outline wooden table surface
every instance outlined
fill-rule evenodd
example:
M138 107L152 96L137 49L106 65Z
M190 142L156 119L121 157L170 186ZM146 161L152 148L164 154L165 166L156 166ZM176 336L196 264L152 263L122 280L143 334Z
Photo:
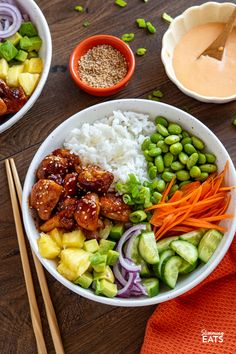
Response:
M231 120L236 117L236 102L220 105L201 103L184 95L170 82L165 73L160 56L162 36L169 26L160 17L164 11L175 17L191 5L198 5L205 1L181 0L177 1L151 0L146 4L141 0L128 0L128 6L123 9L114 5L114 0L87 1L40 0L36 1L46 16L52 34L53 48L52 65L48 79L42 94L34 106L20 122L0 136L0 236L1 240L0 253L0 318L1 328L0 353L36 354L36 346L30 316L28 303L10 201L5 172L4 158L14 157L22 183L31 160L41 143L53 129L73 114L87 107L107 100L107 98L92 97L79 90L74 84L68 72L68 62L70 53L77 43L88 36L100 33L105 33L120 36L124 33L135 32L136 36L130 47L135 50L139 47L146 47L148 51L146 57L136 57L136 70L133 78L127 88L120 93L108 99L129 98L144 98L156 88L161 89L165 94L162 101L187 110L210 128L224 144L235 163L236 160L236 129L231 124ZM139 308L115 308L90 301L71 292L56 281L46 272L49 288L56 312L66 353L70 354L101 353L138 353L142 343L147 320L154 310L155 306ZM32 268L48 351L54 353L53 346L47 323L41 294L37 283L34 269ZM148 19L156 25L158 31L154 36L136 28L135 19L140 17ZM74 6L79 4L86 6L86 12L81 14L73 10ZM90 20L91 26L86 28L82 25L85 20Z

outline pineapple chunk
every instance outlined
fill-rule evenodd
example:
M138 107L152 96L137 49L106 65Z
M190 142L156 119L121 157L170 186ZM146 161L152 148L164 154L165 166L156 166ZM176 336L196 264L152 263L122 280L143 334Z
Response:
M9 66L8 67L8 62L3 58L1 59L0 60L0 79L6 80L7 75Z
M41 233L40 236L41 237L37 240L40 254L43 258L52 259L56 258L60 253L61 251L60 247L54 242L50 235L43 233Z
M85 237L83 232L81 232L83 231L79 229L71 232L65 233L63 234L62 239L62 244L65 248L68 247L73 247L82 248L84 244Z
M43 68L43 63L41 58L33 58L25 60L24 65L24 72L35 74L36 73L40 74L42 72Z
M73 248L68 248L61 251L61 263L62 263L73 272L76 274L76 278L80 276L88 269L90 265L90 261L89 260L90 254L87 252L81 249Z
M23 63L22 65L14 65L8 69L6 80L7 85L11 87L18 87L19 85L19 76L23 71L24 67Z
M26 95L29 96L31 95L36 87L39 80L40 76L39 74L23 73L22 72L19 76L19 83L22 87Z
M62 248L62 241L63 231L57 228L55 228L49 232L50 235L54 242L61 248Z
M60 262L57 267L57 270L62 276L71 281L74 281L76 278L76 272L71 270L71 269L62 262Z

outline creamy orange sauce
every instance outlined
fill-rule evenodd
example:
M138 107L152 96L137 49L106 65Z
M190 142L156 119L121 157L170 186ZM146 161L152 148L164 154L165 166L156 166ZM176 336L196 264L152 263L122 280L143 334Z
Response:
M173 66L177 79L187 88L195 92L205 96L225 97L236 94L236 28L233 29L227 41L222 60L222 62L208 56L202 56L198 59L198 57L216 38L224 28L224 24L218 23L208 23L196 27L190 30L180 41L175 48L173 58Z

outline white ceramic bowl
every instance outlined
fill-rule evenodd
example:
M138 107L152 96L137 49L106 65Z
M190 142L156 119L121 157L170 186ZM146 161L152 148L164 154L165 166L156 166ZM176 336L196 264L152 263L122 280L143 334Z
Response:
M205 141L209 150L214 152L217 157L218 170L222 170L227 159L229 162L229 172L226 179L227 185L236 185L236 172L233 164L225 148L215 135L204 125L192 116L187 113L172 106L161 103L148 100L136 99L123 99L106 102L96 105L79 112L59 125L47 138L39 148L30 165L25 181L23 193L23 205L22 203L24 224L32 249L45 267L51 274L55 278L69 289L78 294L89 299L106 304L119 306L134 307L154 304L166 301L176 297L191 289L198 284L210 274L222 259L229 247L232 241L236 227L236 218L225 221L228 231L223 238L220 245L208 263L200 266L194 271L188 275L180 278L175 289L171 290L166 288L162 290L158 296L151 298L144 297L140 298L135 297L126 299L116 298L108 298L96 295L93 291L83 289L67 280L58 273L54 262L49 260L44 259L39 255L37 241L39 234L37 230L28 205L28 200L32 187L35 182L35 173L42 159L56 148L61 147L67 134L75 127L79 127L82 123L87 122L91 123L107 116L111 115L114 110L133 111L150 115L151 118L160 115L167 117L172 121L180 123L182 127ZM234 213L236 208L236 193L233 192L228 212Z
M226 22L235 7L235 4L227 2L228 3L207 2L202 5L190 7L179 16L175 18L164 35L163 37L162 44L161 58L165 68L165 70L170 80L185 94L198 100L203 102L220 103L225 103L236 99L236 91L234 95L226 97L216 97L204 96L186 88L176 77L173 66L173 55L175 47L185 34L194 27L211 22Z
M42 74L39 82L35 90L29 99L23 107L15 114L5 122L2 125L0 122L0 133L1 133L8 129L25 115L27 111L31 108L38 98L46 82L49 72L51 62L52 54L52 42L49 28L46 20L42 12L36 3L32 0L16 0L15 2L20 8L22 13L28 14L32 22L36 25L39 35L42 40L42 46L40 50L39 54L43 61L44 66Z

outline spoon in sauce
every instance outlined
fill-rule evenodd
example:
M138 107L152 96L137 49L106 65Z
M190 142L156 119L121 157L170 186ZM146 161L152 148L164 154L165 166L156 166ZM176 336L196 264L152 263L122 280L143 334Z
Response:
M236 19L236 6L233 12L225 26L224 30L222 32L210 45L210 46L199 55L198 59L202 56L209 56L214 58L218 60L222 60L222 58L227 40L234 26L234 23Z

